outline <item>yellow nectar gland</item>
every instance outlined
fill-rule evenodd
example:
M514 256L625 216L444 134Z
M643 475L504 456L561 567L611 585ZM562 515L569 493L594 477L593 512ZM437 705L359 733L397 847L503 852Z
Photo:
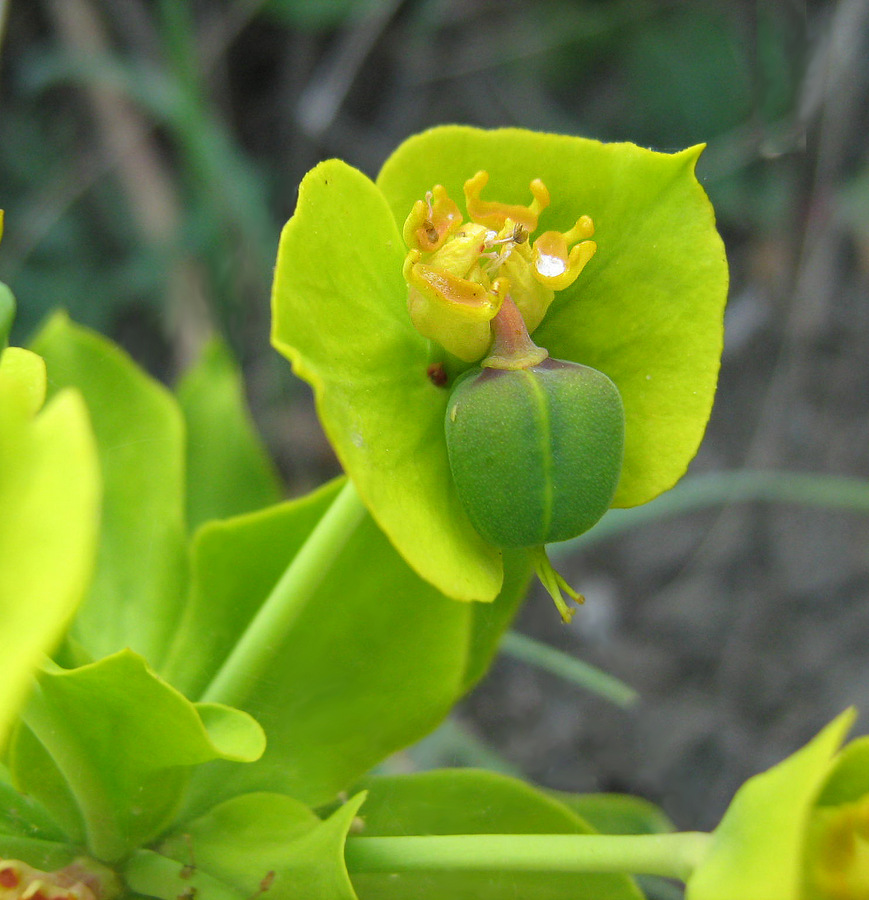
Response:
M811 846L807 876L809 890L808 897L815 900L869 900L869 794L857 801L830 808L822 807L814 811L810 838Z
M554 292L571 286L596 250L593 221L582 215L568 232L546 231L532 242L529 237L537 228L540 213L550 204L550 193L539 178L529 183L533 201L526 206L484 200L479 196L490 176L482 170L464 183L465 205L470 221L466 224L459 209L442 185L436 185L423 200L416 201L403 227L403 237L409 249L402 272L409 286L408 307L413 324L420 333L442 345L447 351L465 362L475 362L485 356L492 342L492 322L507 297L516 305L530 333L540 324L554 298Z

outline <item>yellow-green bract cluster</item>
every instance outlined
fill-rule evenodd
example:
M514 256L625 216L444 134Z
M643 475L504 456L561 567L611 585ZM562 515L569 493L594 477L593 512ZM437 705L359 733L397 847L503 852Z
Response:
M743 784L714 834L708 854L688 880L686 900L862 900L869 895L869 738L858 738L839 751L843 739L854 720L854 711L848 710L831 723L805 747L775 767Z
M556 293L533 336L551 357L588 366L611 379L622 399L625 419L623 462L610 506L643 504L671 486L683 475L701 440L711 408L721 352L727 268L711 207L693 172L701 147L666 155L637 147L513 129L489 131L450 125L410 138L386 161L375 183L338 159L320 164L303 179L295 214L282 233L273 293L273 343L313 387L321 422L341 462L376 521L412 568L446 595L460 600L493 600L502 587L503 565L502 550L473 527L450 468L444 425L453 382L475 363L437 347L413 325L405 276L408 249L403 231L409 213L421 201L424 232L429 191L434 215L440 186L447 197L461 197L467 181L483 170L499 203L522 208L535 179L545 184L551 203L536 210L540 232L569 235L586 215L593 223L598 252L587 261L580 277ZM487 262L482 282L485 302L497 306L499 273ZM477 288L449 283L445 295L475 297ZM524 247L528 244L514 228L506 238ZM439 242L438 221L432 221L430 241ZM552 249L543 242L537 262ZM484 252L502 255L495 244Z

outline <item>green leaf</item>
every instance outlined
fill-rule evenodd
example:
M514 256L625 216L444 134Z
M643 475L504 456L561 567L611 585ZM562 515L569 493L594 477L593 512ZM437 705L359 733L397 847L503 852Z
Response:
M64 835L41 805L32 799L21 794L11 785L11 776L6 768L0 764L0 835L34 839L41 841L64 841ZM0 857L4 854L0 849Z
M189 601L166 662L160 670L161 675L188 696L201 696L263 601L342 487L343 480L336 479L304 497L265 509L222 521L210 521L199 528L194 536L191 555L191 589Z
M832 766L834 757L854 719L854 711L847 711L838 717L803 748L769 770L748 780L738 791L713 836L712 847L687 883L686 900L767 900L802 900L807 832L810 814Z
M39 674L33 693L22 714L24 725L16 732L10 750L10 768L18 788L38 800L73 840L83 842L97 858L113 862L161 832L171 821L178 808L192 767L217 758L245 761L255 760L264 750L265 738L257 723L241 711L215 705L197 706L156 676L141 657L127 649L98 662L72 670L54 667Z
M0 282L0 353L7 347L12 325L14 321L16 308L14 297L8 286Z
M23 348L10 347L0 352L0 377L7 404L13 405L26 417L31 417L37 414L45 402L47 385L46 378L46 369L44 360L36 354Z
M275 900L356 900L344 863L344 841L365 795L358 795L344 804L325 821L321 821L306 806L286 796L272 793L254 793L240 796L221 804L202 817L184 824L182 831L161 842L156 853L139 850L126 866L124 874L130 888L140 894L174 900L187 888L210 900L246 900L262 891Z
M631 795L608 793L576 794L549 790L547 793L572 810L592 825L597 832L605 834L655 834L675 831L673 824L661 809L649 801Z
M401 272L406 248L382 193L363 174L333 159L314 168L301 183L297 210L282 233L274 285L272 339L275 347L292 361L295 372L313 385L321 422L340 460L378 524L419 574L452 598L491 601L501 588L502 570L499 551L485 543L467 519L452 483L442 427L449 393L433 385L427 375L428 343L413 327L406 309L406 289Z
M363 812L364 828L358 833L362 836L464 834L582 834L594 832L584 820L561 803L521 781L486 771L453 769L428 772L414 775L373 778L364 783L369 793ZM539 900L638 900L642 897L631 879L623 875L544 873L500 873L484 872L434 873L416 872L387 875L355 874L350 875L360 900L403 900L412 896L416 900L500 900L504 897L532 897Z
M568 230L582 213L593 218L598 251L574 285L560 293L533 339L556 357L583 363L606 373L619 387L626 413L625 460L614 506L632 506L647 502L677 482L694 456L705 429L714 396L723 338L722 322L728 279L723 244L715 229L713 209L693 173L700 146L672 155L653 152L630 144L605 144L591 140L512 129L486 131L460 126L439 127L405 141L386 162L377 181L399 223L435 183L443 184L452 197L461 199L463 182L481 168L489 171L492 196L507 202L528 202L530 180L540 177L550 191L552 203L541 215L540 229Z
M5 744L7 732L30 685L32 674L46 653L53 651L86 591L92 573L97 544L100 486L97 452L86 409L79 393L64 391L35 416L44 388L45 371L39 358L18 348L7 348L0 359L0 631L3 635L3 649L0 655L0 749Z
M837 756L835 764L817 800L818 806L832 806L853 801L869 793L869 737L865 736L850 741Z
M11 835L0 834L0 858L19 860L29 865L44 871L50 871L60 869L72 863L75 858L80 855L80 851L73 845L58 841L47 841L36 838L22 837Z
M269 736L267 752L257 764L230 772L223 764L213 764L195 776L193 807L202 810L217 799L245 790L279 790L315 806L327 802L388 754L416 740L437 725L472 680L477 678L511 615L528 575L511 578L511 591L492 605L493 615L484 621L477 618L474 606L452 602L414 574L371 520L366 516L283 642L275 647L274 660L265 679L254 685L243 707L260 721ZM205 525L197 532L193 553L193 590L188 611L164 675L192 697L200 694L344 483L339 479L307 497L252 514Z
M281 500L282 492L277 474L257 434L246 405L240 373L225 343L215 338L206 344L196 365L186 372L175 389L187 425L187 525L192 530L205 521L233 516L273 504Z
M175 399L160 385L141 371L121 349L93 332L74 325L61 313L51 318L34 340L34 349L46 359L51 392L69 384L80 389L85 398L96 435L104 484L103 520L97 568L89 596L76 619L73 635L96 659L128 646L158 664L176 624L186 587L186 539L184 523L184 471L183 422Z

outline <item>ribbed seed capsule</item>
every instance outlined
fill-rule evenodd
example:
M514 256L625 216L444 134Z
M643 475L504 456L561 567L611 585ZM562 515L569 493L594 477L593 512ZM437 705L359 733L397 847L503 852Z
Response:
M475 368L458 380L448 402L445 425L450 467L461 500L474 527L488 541L501 548L532 547L570 539L590 529L608 509L619 481L624 447L624 412L618 389L604 373L582 365L547 358L533 367L516 369Z

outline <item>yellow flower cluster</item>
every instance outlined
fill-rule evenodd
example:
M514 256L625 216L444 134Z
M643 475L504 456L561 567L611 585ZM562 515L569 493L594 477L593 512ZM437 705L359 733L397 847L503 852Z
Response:
M403 237L409 249L402 272L409 286L408 307L414 325L420 333L442 345L447 351L465 362L474 362L486 355L492 341L491 322L508 296L516 305L530 333L540 324L554 298L554 292L570 286L596 251L593 221L582 215L568 232L546 231L531 243L530 236L537 228L540 213L550 204L550 193L542 181L536 178L529 184L533 199L527 206L483 200L480 195L490 176L482 170L464 183L466 209L470 222L464 223L462 214L443 186L437 185L421 200L416 201L403 227Z

